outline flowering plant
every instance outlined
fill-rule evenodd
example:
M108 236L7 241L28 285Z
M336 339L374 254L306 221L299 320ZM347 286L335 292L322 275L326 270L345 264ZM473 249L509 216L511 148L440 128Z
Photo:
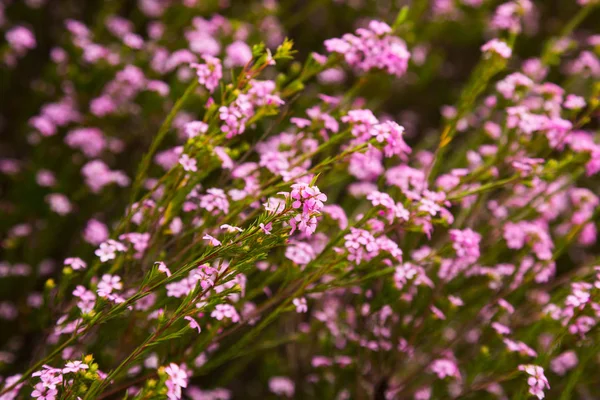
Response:
M597 255L600 78L600 35L593 33L598 1L557 2L558 10L543 2L475 0L416 2L400 8L394 1L246 1L148 0L66 4L56 11L44 0L0 1L2 97L11 99L1 111L2 147L0 154L1 213L0 304L0 399L167 399L291 398L382 399L493 398L504 399L589 397L595 386L600 314L600 260Z

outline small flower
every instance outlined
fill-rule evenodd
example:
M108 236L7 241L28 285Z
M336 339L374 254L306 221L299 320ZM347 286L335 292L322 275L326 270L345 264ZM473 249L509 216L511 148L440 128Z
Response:
M182 166L185 171L192 172L196 172L197 170L196 160L192 158L191 158L186 154L182 154L179 159L179 164L182 165Z
M296 312L299 313L305 313L308 311L307 302L305 298L303 297L301 298L295 298L293 299L293 303L296 307Z
M212 236L207 234L206 233L203 237L204 240L208 240L210 245L213 246L220 246L221 244L221 242Z
M550 387L549 383L547 379L544 374L544 369L539 366L531 364L525 365L519 365L518 369L525 372L531 376L527 381L529 386L529 393L541 399L545 397L544 389L549 389Z
M269 381L269 388L271 392L277 395L281 396L285 396L291 398L294 396L295 386L292 380L286 377L280 376L272 377Z
M205 64L191 63L190 67L195 70L198 78L198 82L205 87L211 93L217 88L222 77L222 70L221 61L217 58L206 54L202 57L206 63Z
M429 307L432 312L433 313L435 318L442 320L445 320L446 318L446 317L443 312L433 305Z
M99 247L95 252L95 254L99 257L101 262L106 262L106 261L114 259L116 256L114 247L106 243L101 243Z
M221 229L225 229L227 232L232 233L237 232L241 232L244 230L238 227L227 224L224 224L220 226Z
M512 49L504 42L498 39L494 38L486 43L481 47L481 51L485 53L492 53L492 52L497 54L503 58L508 59L512 56Z
M504 325L497 322L493 322L492 321L491 326L498 334L503 335L507 335L511 333L511 329L508 327Z
M202 133L206 133L208 130L208 125L205 123L201 121L193 121L185 124L184 129L185 132L188 138L193 138L198 136Z
M565 375L566 372L575 367L578 363L578 359L576 353L573 351L566 351L551 361L550 367L554 373L561 376Z
M190 316L185 316L184 319L188 321L189 321L189 326L193 329L195 329L199 332L197 333L201 333L201 328L197 321L193 318Z
M453 360L447 359L438 359L432 362L430 366L430 370L437 375L439 379L443 379L447 377L453 377L459 380L461 379L461 375L457 365Z
M46 196L46 200L49 204L52 211L62 216L69 214L72 210L72 206L69 200L65 195L58 193L53 193Z
M38 400L54 400L57 398L58 392L57 388L52 388L45 386L43 382L40 382L35 385L34 389L30 395ZM17 398L15 397L6 397L9 398Z
M448 298L451 304L455 306L456 307L460 307L464 305L464 303L462 299L460 297L449 295Z
M183 368L174 363L170 363L165 369L165 371L168 376L169 377L165 383L167 387L167 398L170 400L177 400L181 399L182 395L181 389L187 387L188 381L188 375L184 368L186 366L182 364Z
M63 374L70 373L77 373L78 371L90 369L88 365L80 361L69 361L65 366L62 371Z
M392 28L383 22L373 20L369 23L368 28L361 28L356 31L356 35L348 33L343 35L342 38L334 38L326 40L324 44L328 52L340 54L344 56L346 62L357 70L362 72L366 72L373 69L379 69L397 77L403 76L407 69L409 60L411 55L407 49L405 42L399 38L391 34ZM317 61L321 57L316 57Z
M158 264L158 271L166 274L168 276L166 277L171 277L172 273L171 272L164 262L160 261L159 262L155 262L155 264Z
M71 258L66 258L64 261L64 265L69 265L74 270L81 270L86 269L87 265L82 259L75 257Z
M270 50L270 49L267 48L266 51L267 52L266 61L267 65L276 65L276 61L274 59Z
M102 280L98 283L98 287L97 292L100 297L106 297L110 294L115 290L120 290L124 287L119 276L106 274L102 276Z
M262 223L259 224L259 226L263 232L267 235L270 235L271 233L272 227L272 223L270 222L266 225L265 225Z
M234 324L240 320L239 316L237 312L233 306L228 304L218 304L212 312L210 316L220 321L226 318L230 319Z
M532 357L537 357L537 352L523 342L519 341L514 341L505 337L503 340L509 352L516 352L524 356L526 355Z
M581 109L585 107L586 103L584 98L576 95L570 94L568 95L567 95L566 99L563 104L564 107L568 109L575 109L573 110Z

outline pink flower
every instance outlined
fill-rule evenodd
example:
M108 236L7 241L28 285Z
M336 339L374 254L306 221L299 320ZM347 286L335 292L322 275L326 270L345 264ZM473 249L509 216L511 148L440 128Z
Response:
M482 237L478 233L470 229L461 230L455 229L449 230L450 238L453 243L453 248L455 249L457 258L467 263L474 263L480 256L479 243Z
M87 224L83 234L85 241L93 245L99 245L104 241L108 240L109 236L109 232L107 226L101 222L95 219L90 219Z
M13 50L19 55L24 55L27 51L32 49L36 47L37 43L33 32L29 29L23 26L17 26L7 31L5 36L6 40Z
M365 230L352 227L350 227L350 233L344 236L345 242L345 247L348 252L348 260L353 261L358 265L364 260L369 260L379 254L379 246L374 236L369 232Z
M544 389L551 388L547 379L544 374L544 370L542 367L535 365L529 364L527 365L519 365L518 369L525 372L531 376L527 380L529 387L529 393L541 399L545 398Z
M301 298L295 298L293 299L293 303L296 307L296 312L299 313L305 313L308 311L307 302L305 298L303 297Z
M568 109L573 109L575 110L584 108L586 105L585 99L582 97L571 94L568 94L564 103L564 107Z
M95 294L91 291L87 290L84 286L78 285L72 294L80 299L77 304L77 306L83 314L88 313L92 311L95 305L96 298Z
M434 314L435 318L442 320L446 320L446 317L441 310L440 310L436 307L432 305L432 306L429 307L433 314Z
M215 306L215 309L211 313L211 317L212 317L220 321L226 318L230 320L235 323L239 321L240 318L237 312L233 306L228 304L219 304Z
M507 347L508 351L515 352L532 357L536 357L537 353L530 347L524 343L519 341L514 341L504 337L503 341Z
M179 366L175 363L171 363L165 369L165 371L168 376L166 383L167 389L167 396L169 400L178 400L182 398L182 393L181 389L187 387L188 381L188 375L184 368L185 368L185 365Z
M292 380L286 377L278 376L276 377L272 377L269 381L269 388L271 392L277 395L281 396L285 396L291 398L294 396L295 386Z
M166 274L167 277L171 277L171 272L164 262L160 261L154 263L157 264L158 264L158 271Z
M361 28L356 31L356 35L350 34L346 34L341 38L337 38L326 40L324 44L328 52L338 53L344 56L346 62L360 72L366 72L372 69L380 69L385 71L389 74L401 77L406 72L410 55L404 42L397 37L391 34L391 28L385 23L378 21L371 21L367 29Z
M190 66L191 68L196 70L198 81L201 85L205 86L207 90L211 93L217 88L222 77L222 72L221 61L217 58L211 56L206 53L203 57L205 64L191 63Z
M262 231L267 235L270 235L271 233L272 227L272 223L267 223L269 224L265 225L262 223L260 223L259 226Z
M195 329L199 332L197 333L201 333L201 328L197 321L193 318L190 316L185 316L184 319L188 321L189 321L189 326L193 329Z
M86 269L87 265L82 259L75 257L73 258L66 258L64 261L64 265L69 265L74 270L81 270Z
M208 240L210 245L213 246L220 246L221 244L221 242L212 236L207 234L206 233L203 237L204 240Z
M45 187L54 187L56 184L56 178L53 172L43 169L45 170L40 170L36 175L36 181L40 186Z
M76 373L80 371L89 369L88 365L80 361L69 361L65 366L62 371L63 374L70 373Z
M200 202L199 207L208 211L214 214L221 212L225 214L229 212L229 201L226 194L222 189L215 188L207 189L207 194L200 196Z
M186 154L182 154L179 159L179 164L182 165L182 166L185 171L192 172L196 172L197 170L197 163L195 159L191 158Z
M33 390L31 394L32 397L38 400L54 400L57 398L58 392L57 388L52 388L45 386L43 382L40 382L35 385ZM11 398L6 397L9 399Z
M492 321L491 326L498 334L503 335L507 335L511 333L511 329L508 327L504 325L497 322L493 322Z
M106 242L100 244L99 248L95 251L95 254L100 258L101 262L105 262L109 260L115 259L116 255L116 248L108 243Z
M107 145L104 135L100 129L96 128L77 128L69 132L65 138L65 142L69 147L79 149L88 157L93 158L98 157L106 147Z
M242 67L252 60L252 51L249 46L245 42L241 41L236 41L228 46L226 49L226 56L224 64L227 68L236 67Z
M292 241L287 247L285 253L285 257L299 265L307 265L310 261L316 257L315 251L312 246L307 243L302 242L298 241Z
M105 242L100 243L100 247L94 252L100 259L101 262L105 262L109 260L114 260L117 255L116 252L127 251L127 247L125 247L122 243L115 240L110 239Z
M503 58L508 59L512 56L512 49L504 42L498 39L494 38L486 43L481 47L481 51L487 53L492 53L492 52L497 54Z
M97 292L100 297L106 297L114 291L116 290L120 290L124 287L119 276L107 274L103 275L101 280L98 284Z
M228 224L224 224L220 226L221 229L225 229L228 233L241 232L244 230L238 227L232 226Z
M453 377L461 381L461 375L456 364L453 360L447 359L438 359L432 362L430 366L430 370L437 375L439 379L443 379L447 377Z
M86 183L94 193L96 193L106 186L112 183L117 183L118 185L123 187L129 185L129 178L121 171L113 171L103 162L99 160L93 160L84 165L81 170L81 174L84 176Z
M558 375L562 376L566 374L566 372L577 366L578 362L578 357L574 351L566 351L555 358L551 361L550 366L551 370Z
M206 133L208 129L208 125L205 123L201 121L193 121L185 124L184 129L184 130L186 134L189 139L199 136L202 133Z
M69 200L65 195L57 193L53 193L46 196L46 200L49 204L51 210L58 214L62 216L69 214L72 210L72 206Z

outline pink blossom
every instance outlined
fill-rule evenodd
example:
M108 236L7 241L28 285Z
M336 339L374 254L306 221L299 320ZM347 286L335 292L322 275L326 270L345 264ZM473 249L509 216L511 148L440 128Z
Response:
M529 386L529 393L535 396L539 399L543 399L545 396L544 389L549 389L550 387L549 383L547 379L544 374L544 369L536 365L529 364L525 365L519 365L518 369L525 372L530 376L527 381Z
M178 400L182 398L182 394L181 389L187 387L188 383L188 375L185 369L185 365L179 366L175 363L171 363L165 369L165 371L168 376L166 383L167 389L167 396L169 400Z
M481 51L487 53L492 53L492 52L497 54L501 57L507 59L511 57L512 53L512 49L504 42L498 39L494 38L486 43L481 47Z
M154 263L158 265L158 271L164 273L167 277L171 277L171 272L164 262L160 261Z
M285 257L295 263L299 265L304 265L308 264L311 260L315 258L316 256L315 252L312 246L307 243L302 242L298 241L292 241L286 248L285 253Z
M25 54L29 50L35 48L37 44L35 36L31 30L23 26L15 26L6 32L5 38L8 43L15 52L21 56Z
M95 219L90 219L87 223L86 227L83 234L84 240L89 243L93 245L99 245L104 241L108 240L109 236L109 232L107 226L101 222Z
M206 233L203 237L204 240L208 240L210 245L213 246L220 246L221 244L221 242L212 236L207 234Z
M205 64L191 63L190 68L195 69L198 78L198 82L205 87L211 94L217 88L222 77L222 69L220 60L207 54L206 53L203 57Z
M192 317L190 316L185 316L184 319L190 322L189 323L190 328L195 329L199 332L197 333L201 333L201 328L197 321Z
M211 317L212 317L220 321L226 318L232 320L230 321L234 323L239 322L240 318L237 312L234 307L228 304L219 304L215 306L215 309L211 313Z
M64 261L64 265L69 265L74 270L81 270L86 269L87 265L82 259L75 257L73 258L66 258Z
M221 212L225 214L229 212L229 203L226 193L221 189L215 188L211 188L206 190L207 194L200 196L200 208L204 209L214 214L217 214Z
M224 224L220 226L221 229L225 229L228 233L242 232L244 230L240 228L235 226L232 226L228 224Z
M578 362L578 357L574 351L566 351L555 358L551 361L550 366L551 370L558 375L562 376L566 374L570 370L577 366Z
M89 369L88 365L80 361L69 361L65 366L62 371L63 374L72 373L76 373L80 371Z
M385 23L378 21L371 21L367 29L361 28L356 31L356 35L350 34L346 34L341 38L330 39L325 41L325 46L328 52L334 52L343 55L347 63L361 72L366 72L372 69L380 69L385 71L389 74L401 77L406 72L410 55L405 44L402 40L391 34L391 28Z
M437 375L439 379L443 379L447 377L451 377L461 380L461 375L455 362L449 359L444 358L433 361L429 367L430 370Z
M197 170L197 163L195 159L191 158L186 154L182 154L179 159L179 164L182 165L182 166L185 171L192 172L196 172Z
M291 399L294 395L295 390L295 386L292 380L286 377L279 376L270 378L269 383L269 387L270 391L277 395L281 396L285 396Z
M186 134L189 139L196 137L203 133L206 133L208 129L208 125L205 123L201 121L193 121L185 124L184 129Z
M269 222L266 226L264 223L260 223L259 226L262 231L267 235L270 235L271 233L272 227L272 223Z
M252 60L252 52L249 46L245 42L241 41L236 41L228 46L226 49L226 56L224 64L227 68L236 67L243 67Z
M295 298L293 299L293 303L296 308L296 312L299 313L306 313L308 310L307 303L306 299L303 297L301 298Z
M104 274L101 280L98 284L97 294L101 297L106 297L114 291L122 290L123 285L119 276L107 274Z
M49 204L52 211L62 216L64 216L72 212L73 207L71 203L68 198L64 195L59 193L54 193L46 196L46 200Z
M36 175L36 181L40 186L45 187L54 187L56 184L56 178L53 172L52 172L48 170L40 170Z

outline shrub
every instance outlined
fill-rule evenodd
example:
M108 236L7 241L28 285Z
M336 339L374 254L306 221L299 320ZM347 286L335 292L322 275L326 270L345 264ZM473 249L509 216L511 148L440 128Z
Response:
M386 1L166 1L157 0L86 2L27 0L0 4L2 97L7 100L2 110L2 256L0 264L0 399L147 399L312 398L361 399L512 398L590 398L596 385L600 269L597 251L600 77L600 36L593 33L598 1L559 2L415 1L403 8Z

